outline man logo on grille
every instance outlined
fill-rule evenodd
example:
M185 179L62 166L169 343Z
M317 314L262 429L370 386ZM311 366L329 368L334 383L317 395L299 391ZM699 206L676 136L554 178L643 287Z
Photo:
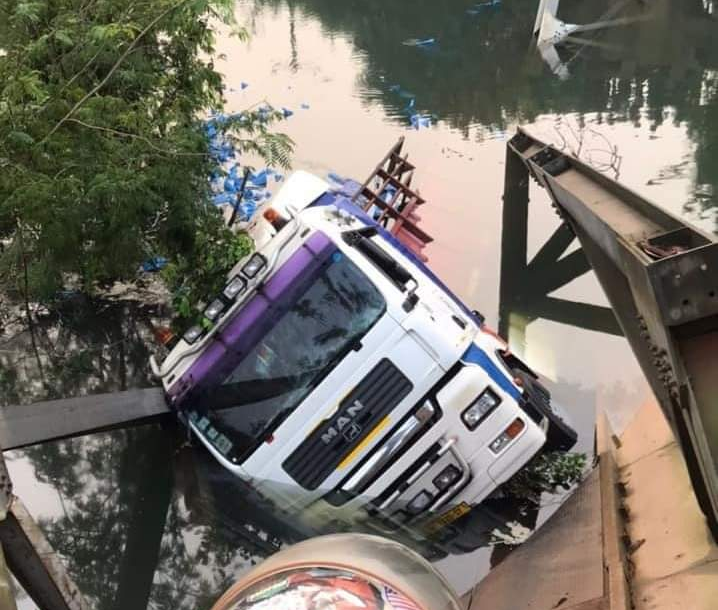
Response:
M341 432L346 441L350 442L354 440L358 437L361 432L361 427L355 423L352 423L346 428Z
M334 424L328 427L325 432L321 435L321 439L324 444L328 445L341 433L345 440L350 442L358 437L361 432L361 427L354 421L358 414L364 409L364 405L358 400L354 400L336 420Z

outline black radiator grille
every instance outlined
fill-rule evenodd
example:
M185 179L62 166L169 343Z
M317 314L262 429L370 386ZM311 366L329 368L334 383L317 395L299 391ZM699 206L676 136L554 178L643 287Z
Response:
M309 435L305 441L283 462L283 468L295 481L307 489L314 490L366 436L369 432L409 394L413 387L409 379L388 359L382 359L350 393L342 402L336 412Z

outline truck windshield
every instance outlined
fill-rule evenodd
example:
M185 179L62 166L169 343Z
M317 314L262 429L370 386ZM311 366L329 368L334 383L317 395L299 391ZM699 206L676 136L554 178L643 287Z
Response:
M328 254L325 264L293 290L284 303L280 298L257 323L266 326L266 330L220 383L212 388L205 388L190 398L186 407L191 422L219 452L235 463L245 459L307 396L350 350L359 347L361 338L384 313L386 305L381 293L352 262L338 250L333 249Z

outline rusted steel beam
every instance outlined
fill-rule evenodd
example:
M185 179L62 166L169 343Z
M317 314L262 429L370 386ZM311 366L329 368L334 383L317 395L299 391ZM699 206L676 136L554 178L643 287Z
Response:
M48 441L150 422L166 416L170 413L164 399L163 391L159 388L146 388L108 394L101 394L0 408L0 446L4 451Z
M6 563L18 581L41 610L89 610L89 607L65 569L61 561L21 501L12 494L12 485L1 450L0 452L0 610L8 610L15 607L12 601L12 589L6 567Z
M39 608L43 610L90 610L79 590L67 573L61 561L35 522L19 499L14 498L6 517L0 524L0 542L4 550L7 564L15 577Z
M718 406L714 398L718 395L718 267L718 241L714 235L702 232L648 201L575 157L567 155L520 130L508 145L507 154L523 164L530 175L548 192L553 204L576 235L611 304L617 319L681 445L697 497L714 535L718 540Z
M521 355L525 342L526 327L537 319L544 319L596 331L622 336L622 331L611 308L597 305L559 299L549 296L552 291L571 282L591 268L582 251L577 250L564 257L566 251L576 238L572 229L565 223L559 226L529 262L527 248L529 208L529 172L521 157L511 147L507 147L502 214L501 255L499 308L499 334L509 340L513 350Z
M404 140L402 136L389 151L357 192L353 199L357 201L361 196L364 200L363 208L366 212L377 206L381 211L376 221L384 225L391 219L388 230L407 245L419 255L422 248L434 239L417 226L417 217L414 212L415 208L426 202L421 196L410 188L415 166L409 162L406 155L402 156L401 151ZM397 190L388 202L381 197L385 190L389 185ZM372 183L377 183L379 188L372 188Z

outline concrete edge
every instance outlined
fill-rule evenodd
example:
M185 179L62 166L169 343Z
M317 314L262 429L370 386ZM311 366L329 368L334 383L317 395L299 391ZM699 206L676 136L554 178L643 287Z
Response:
M618 468L615 453L614 436L605 411L601 411L597 414L596 427L596 450L599 459L604 570L604 588L610 610L631 610L633 605L628 577L628 564L624 544L625 528L621 512L622 503L619 492L618 480Z

